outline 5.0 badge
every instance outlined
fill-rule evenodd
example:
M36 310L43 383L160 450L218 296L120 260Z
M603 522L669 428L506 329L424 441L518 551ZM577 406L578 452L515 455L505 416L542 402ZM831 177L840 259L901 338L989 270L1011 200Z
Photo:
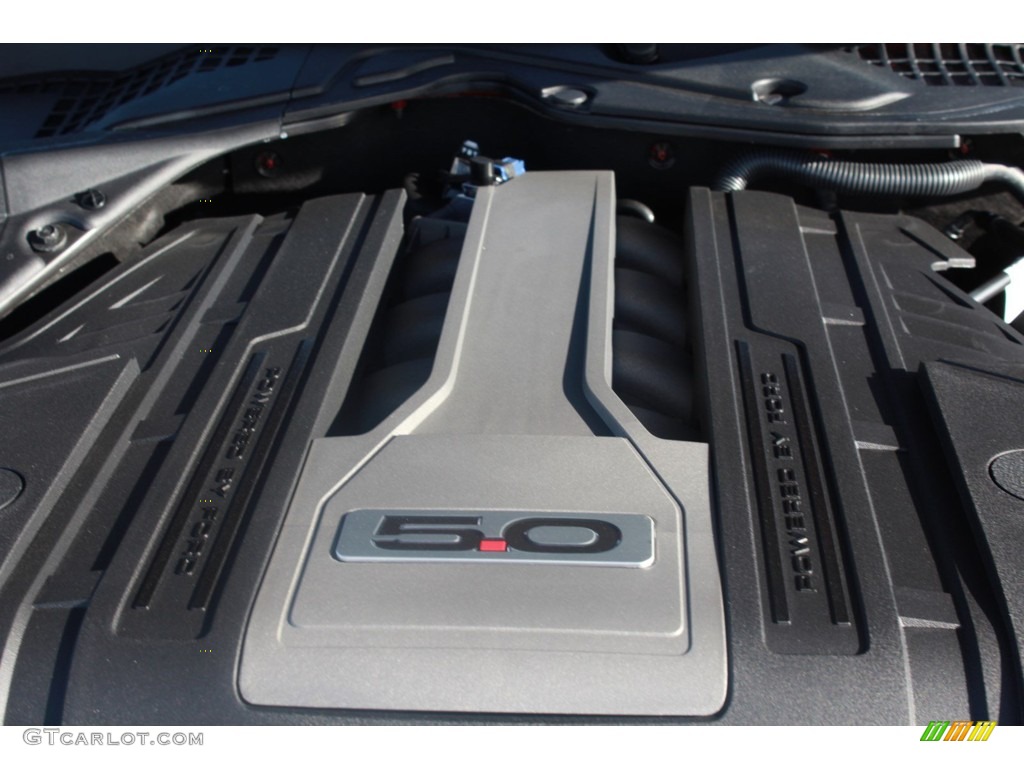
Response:
M611 513L568 513L500 511L488 510L453 513L449 511L359 509L348 513L343 518L333 553L338 560L350 562L455 562L584 565L631 567L648 567L654 561L654 524L646 515Z

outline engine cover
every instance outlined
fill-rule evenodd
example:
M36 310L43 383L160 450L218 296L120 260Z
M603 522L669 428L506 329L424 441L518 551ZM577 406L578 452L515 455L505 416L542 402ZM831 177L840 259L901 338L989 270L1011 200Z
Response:
M970 263L960 247L915 217L812 209L773 192L679 192L686 239L641 220L618 217L611 172L530 172L500 186L480 188L467 219L447 209L406 222L403 192L318 197L277 215L198 218L175 227L0 347L0 704L6 724L83 723L340 724L445 721L549 722L543 715L674 716L673 722L907 724L967 715L1010 721L1016 717L1022 608L1020 483L1024 337L936 272Z
M286 706L611 714L712 714L722 706L726 692L725 645L721 594L711 529L707 445L651 437L611 390L612 270L614 251L614 191L610 172L533 173L502 187L480 189L469 220L429 380L367 433L314 440L250 621L242 654L240 692L250 703Z

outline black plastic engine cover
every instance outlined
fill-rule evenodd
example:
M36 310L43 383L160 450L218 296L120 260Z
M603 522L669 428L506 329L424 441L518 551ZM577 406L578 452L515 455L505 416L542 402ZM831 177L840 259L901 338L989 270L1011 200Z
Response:
M340 402L345 393L330 390L337 369L353 368L402 234L402 192L374 197L347 195L309 201L296 214L197 221L175 230L114 271L80 298L7 343L0 354L0 417L5 463L24 477L24 491L2 511L4 579L0 601L0 626L7 639L1 664L7 724L50 722L309 723L310 713L272 713L247 709L237 694L234 676L246 615L313 430L326 431L333 413L320 424L316 418L325 402Z
M729 195L692 190L688 215L692 308L699 307L699 363L706 375L703 408L712 446L730 633L732 699L727 716L746 722L919 722L956 716L1019 721L1020 670L1005 607L1019 621L1020 579L988 580L985 574L1024 568L1020 544L978 548L953 476L986 471L995 450L974 451L948 423L952 397L938 390L935 422L925 406L923 365L944 359L963 369L1024 371L1023 338L936 273L970 258L928 225L909 217L812 211L780 195L748 191ZM990 408L967 391L955 399L977 434L1003 434L1000 409ZM1003 451L1024 446L1020 431L998 446ZM943 446L961 461L953 474L943 455ZM781 706L766 710L765 691Z
M897 724L961 718L1020 722L1021 528L1017 454L1024 442L1013 407L1024 387L1024 338L935 273L969 257L938 233L912 217L823 212L799 207L788 197L758 192L723 194L694 189L687 204L688 335L697 371L695 419L712 452L712 498L728 632L728 700L712 719L634 718L626 722ZM238 693L239 660L249 614L312 436L330 433L359 364L403 236L401 192L374 197L348 195L309 201L295 215L198 220L173 231L107 275L72 302L0 347L0 467L0 586L0 707L6 724L72 723L261 724L443 722L581 722L582 717L371 712L251 706Z

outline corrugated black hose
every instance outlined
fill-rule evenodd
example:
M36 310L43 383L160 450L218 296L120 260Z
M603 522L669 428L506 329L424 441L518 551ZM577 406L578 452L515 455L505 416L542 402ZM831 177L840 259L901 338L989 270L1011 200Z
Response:
M1008 185L1019 198L1024 200L1024 172L1015 167L972 160L957 160L944 163L909 164L871 163L831 159L813 153L772 149L747 152L730 161L716 178L712 188L721 191L740 191L759 178L772 176L838 192L883 195L930 196L948 196L976 189L986 182L998 182Z

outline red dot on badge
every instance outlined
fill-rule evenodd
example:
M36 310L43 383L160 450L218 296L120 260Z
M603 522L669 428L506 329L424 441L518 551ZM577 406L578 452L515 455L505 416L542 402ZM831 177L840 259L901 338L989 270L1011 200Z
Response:
M507 542L502 539L482 539L479 546L479 551L484 552L503 552L507 551Z

